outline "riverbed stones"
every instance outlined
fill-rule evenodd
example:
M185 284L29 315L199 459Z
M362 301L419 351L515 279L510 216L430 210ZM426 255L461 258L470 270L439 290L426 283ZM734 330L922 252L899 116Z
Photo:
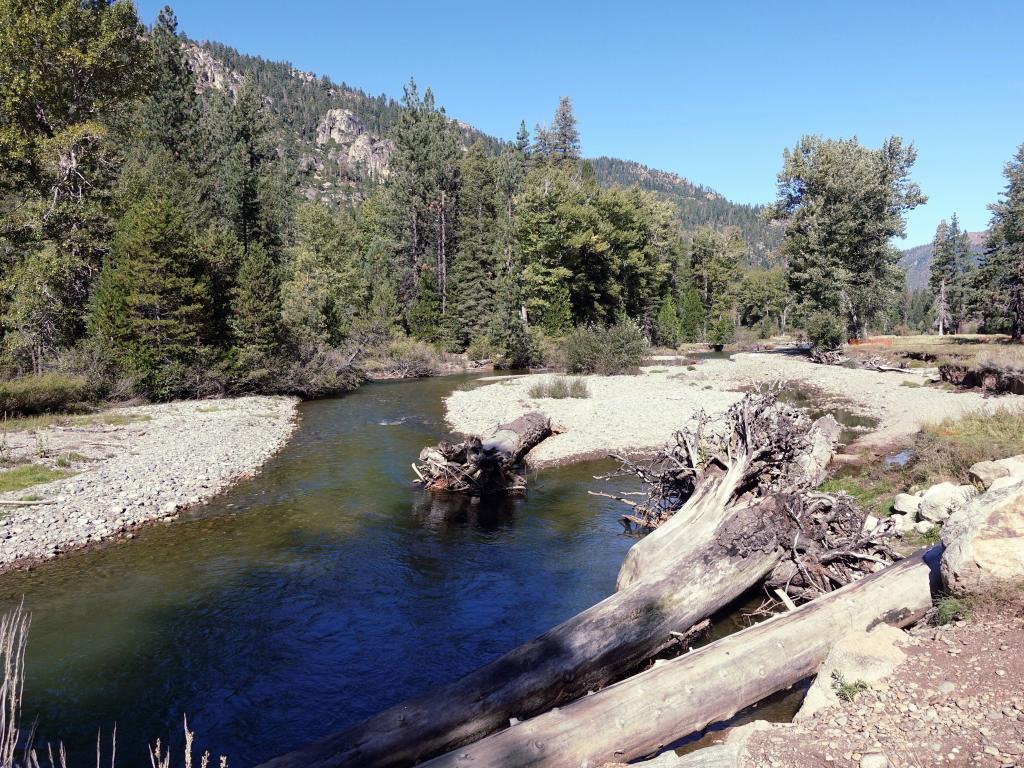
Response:
M896 533L903 535L915 530L916 522L913 516L906 514L894 514L889 517L894 522Z
M942 532L942 540L945 547L940 566L943 582L949 591L973 593L984 592L1000 584L1024 580L1024 483L1015 483L1008 486L990 490L975 500L966 508L956 512L947 521Z
M997 479L1010 477L1017 478L1024 478L1024 454L993 461L982 461L971 466L968 475L971 482L983 489L989 489Z
M894 498L893 508L897 513L910 515L916 518L922 504L922 498L918 496L905 493L900 493Z
M970 500L976 495L977 489L972 485L958 485L948 482L944 482L929 488L922 497L918 515L920 519L927 520L938 523L947 520L952 513L965 508Z
M73 468L80 471L76 476L0 496L4 501L17 501L30 494L53 503L22 507L4 507L6 513L0 520L0 568L22 561L49 559L56 553L121 535L147 522L173 520L185 506L207 500L240 479L249 476L286 442L295 425L296 398L256 397L182 402L118 409L116 422L47 428L41 435L58 434L62 452L75 450L75 440L85 449L101 442L106 457L93 456ZM28 444L30 433L12 433L12 442L17 438Z

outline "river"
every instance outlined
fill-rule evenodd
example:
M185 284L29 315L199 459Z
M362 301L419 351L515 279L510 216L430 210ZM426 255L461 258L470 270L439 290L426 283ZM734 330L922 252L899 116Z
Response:
M143 764L146 743L160 737L180 746L181 716L187 714L200 748L229 756L231 766L249 766L336 730L473 669L608 595L631 538L622 534L617 503L588 496L595 474L610 465L591 463L545 471L532 478L528 499L471 505L447 503L413 487L410 463L422 447L446 435L442 400L455 387L477 386L475 376L370 384L342 398L304 403L295 437L261 472L173 525L144 529L131 541L76 553L32 570L0 577L0 602L9 608L22 598L32 615L23 722L38 718L38 741L66 741L73 766L92 762L98 728L107 734L116 722L121 765Z

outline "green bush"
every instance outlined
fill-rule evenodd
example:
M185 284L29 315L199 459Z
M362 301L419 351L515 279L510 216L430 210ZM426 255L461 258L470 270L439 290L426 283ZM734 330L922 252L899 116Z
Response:
M626 318L607 328L590 325L575 329L567 338L564 344L568 371L575 373L593 373L608 375L636 372L648 351L649 343L642 330L633 320Z
M93 394L86 377L54 373L23 377L0 383L0 413L27 415L64 410L76 407L90 400Z
M590 397L590 393L586 383L583 379L557 376L543 380L532 385L528 391L531 398L541 398L564 399L569 398L582 399Z
M966 602L959 598L951 596L944 596L937 601L935 605L935 612L933 618L934 625L942 626L946 625L955 620L967 620L970 616L970 609Z
M433 375L442 371L445 364L445 356L430 344L420 340L406 337L399 337L377 349L369 352L359 367L371 378L413 378Z
M839 349L846 340L846 327L844 321L832 314L819 311L806 320L805 328L808 338L817 350L828 351Z

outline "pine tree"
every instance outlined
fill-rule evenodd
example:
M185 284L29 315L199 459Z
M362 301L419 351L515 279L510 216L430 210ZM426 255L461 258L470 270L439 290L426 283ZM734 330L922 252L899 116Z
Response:
M672 348L678 346L680 339L680 322L677 312L676 303L673 297L667 296L662 302L658 312L655 324L655 333L656 343Z
M407 324L409 331L415 338L432 343L440 343L445 340L446 330L442 305L442 297L437 285L436 278L428 266L421 270L418 281L417 297L407 312Z
M252 380L258 380L267 376L269 371L277 362L274 357L278 351L282 336L279 268L268 250L261 243L253 241L242 255L232 299L232 313L230 321L239 363L243 375Z
M767 213L770 219L787 223L782 250L787 259L787 277L792 295L799 298L804 316L822 312L845 317L850 335L865 335L869 326L897 303L902 278L898 263L901 254L889 243L905 234L905 213L927 200L909 176L917 151L897 137L888 138L877 151L863 146L856 140L828 140L815 136L804 136L793 150L785 150L776 203Z
M148 40L151 60L150 74L145 97L140 103L137 112L135 128L139 150L147 154L158 148L167 151L175 160L198 165L200 114L199 103L195 88L195 77L185 60L182 49L182 41L177 32L177 19L170 6L165 6L159 13Z
M564 95L560 100L550 132L548 140L550 144L549 150L552 157L556 162L565 163L565 162L574 163L580 159L580 140L571 99Z
M395 145L390 176L386 184L387 201L381 221L382 235L394 248L392 272L396 275L400 299L406 311L416 299L420 273L428 266L434 275L434 284L439 294L442 315L447 311L449 279L448 273L456 246L459 181L458 175L459 137L457 130L441 109L437 108L431 90L427 88L421 98L415 82L411 80L405 87L403 102L404 109L390 135Z
M458 206L457 248L449 279L451 299L446 318L448 333L459 350L465 349L471 341L482 337L490 323L490 317L494 304L494 277L499 267L499 212L495 209L499 201L493 159L487 156L484 146L479 140L472 145L460 163L460 190Z
M490 335L500 351L500 364L507 368L525 368L532 364L535 355L532 341L522 315L523 300L521 286L517 276L511 273L507 273L499 279L496 294L496 310L493 317Z
M681 341L690 343L701 341L704 337L705 315L700 293L694 286L688 285L682 289L679 299L679 316Z
M90 320L91 335L122 373L131 377L142 392L152 398L165 399L186 394L186 370L200 360L209 313L208 285L201 273L196 244L190 235L194 227L188 207L161 185L153 184L126 212L119 223L93 299Z
M929 285L938 302L941 294L942 310L940 315L936 304L936 320L940 336L947 332L959 332L960 325L967 317L970 300L969 289L972 280L973 258L967 233L961 230L955 213L949 225L944 219L938 225L932 246L932 258L930 269Z
M992 217L986 244L986 250L979 273L977 301L987 319L1003 323L1015 341L1020 341L1024 333L1024 143L1003 170L1007 183L1001 200L991 205Z

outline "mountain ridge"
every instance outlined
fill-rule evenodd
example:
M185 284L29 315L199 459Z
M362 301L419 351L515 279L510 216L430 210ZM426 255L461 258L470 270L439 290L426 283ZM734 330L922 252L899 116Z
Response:
M359 88L296 68L288 62L274 62L214 41L185 41L185 57L196 74L199 91L218 89L234 98L247 79L259 90L284 129L282 139L284 153L292 156L299 175L299 190L305 197L335 204L364 198L373 184L386 178L392 146L388 135L404 107L388 95L373 96ZM760 207L732 202L709 187L695 183L677 173L655 169L633 161L602 156L588 159L601 186L638 186L674 203L680 224L686 232L702 225L718 228L737 226L749 248L749 261L759 264L768 263L781 240L781 228L760 220ZM490 153L496 154L507 143L449 115L462 134L465 147L479 140Z
M927 243L903 250L899 265L906 270L906 284L908 289L915 290L927 287L929 278L932 255L932 243ZM973 252L977 255L983 254L986 232L967 232L968 238Z

